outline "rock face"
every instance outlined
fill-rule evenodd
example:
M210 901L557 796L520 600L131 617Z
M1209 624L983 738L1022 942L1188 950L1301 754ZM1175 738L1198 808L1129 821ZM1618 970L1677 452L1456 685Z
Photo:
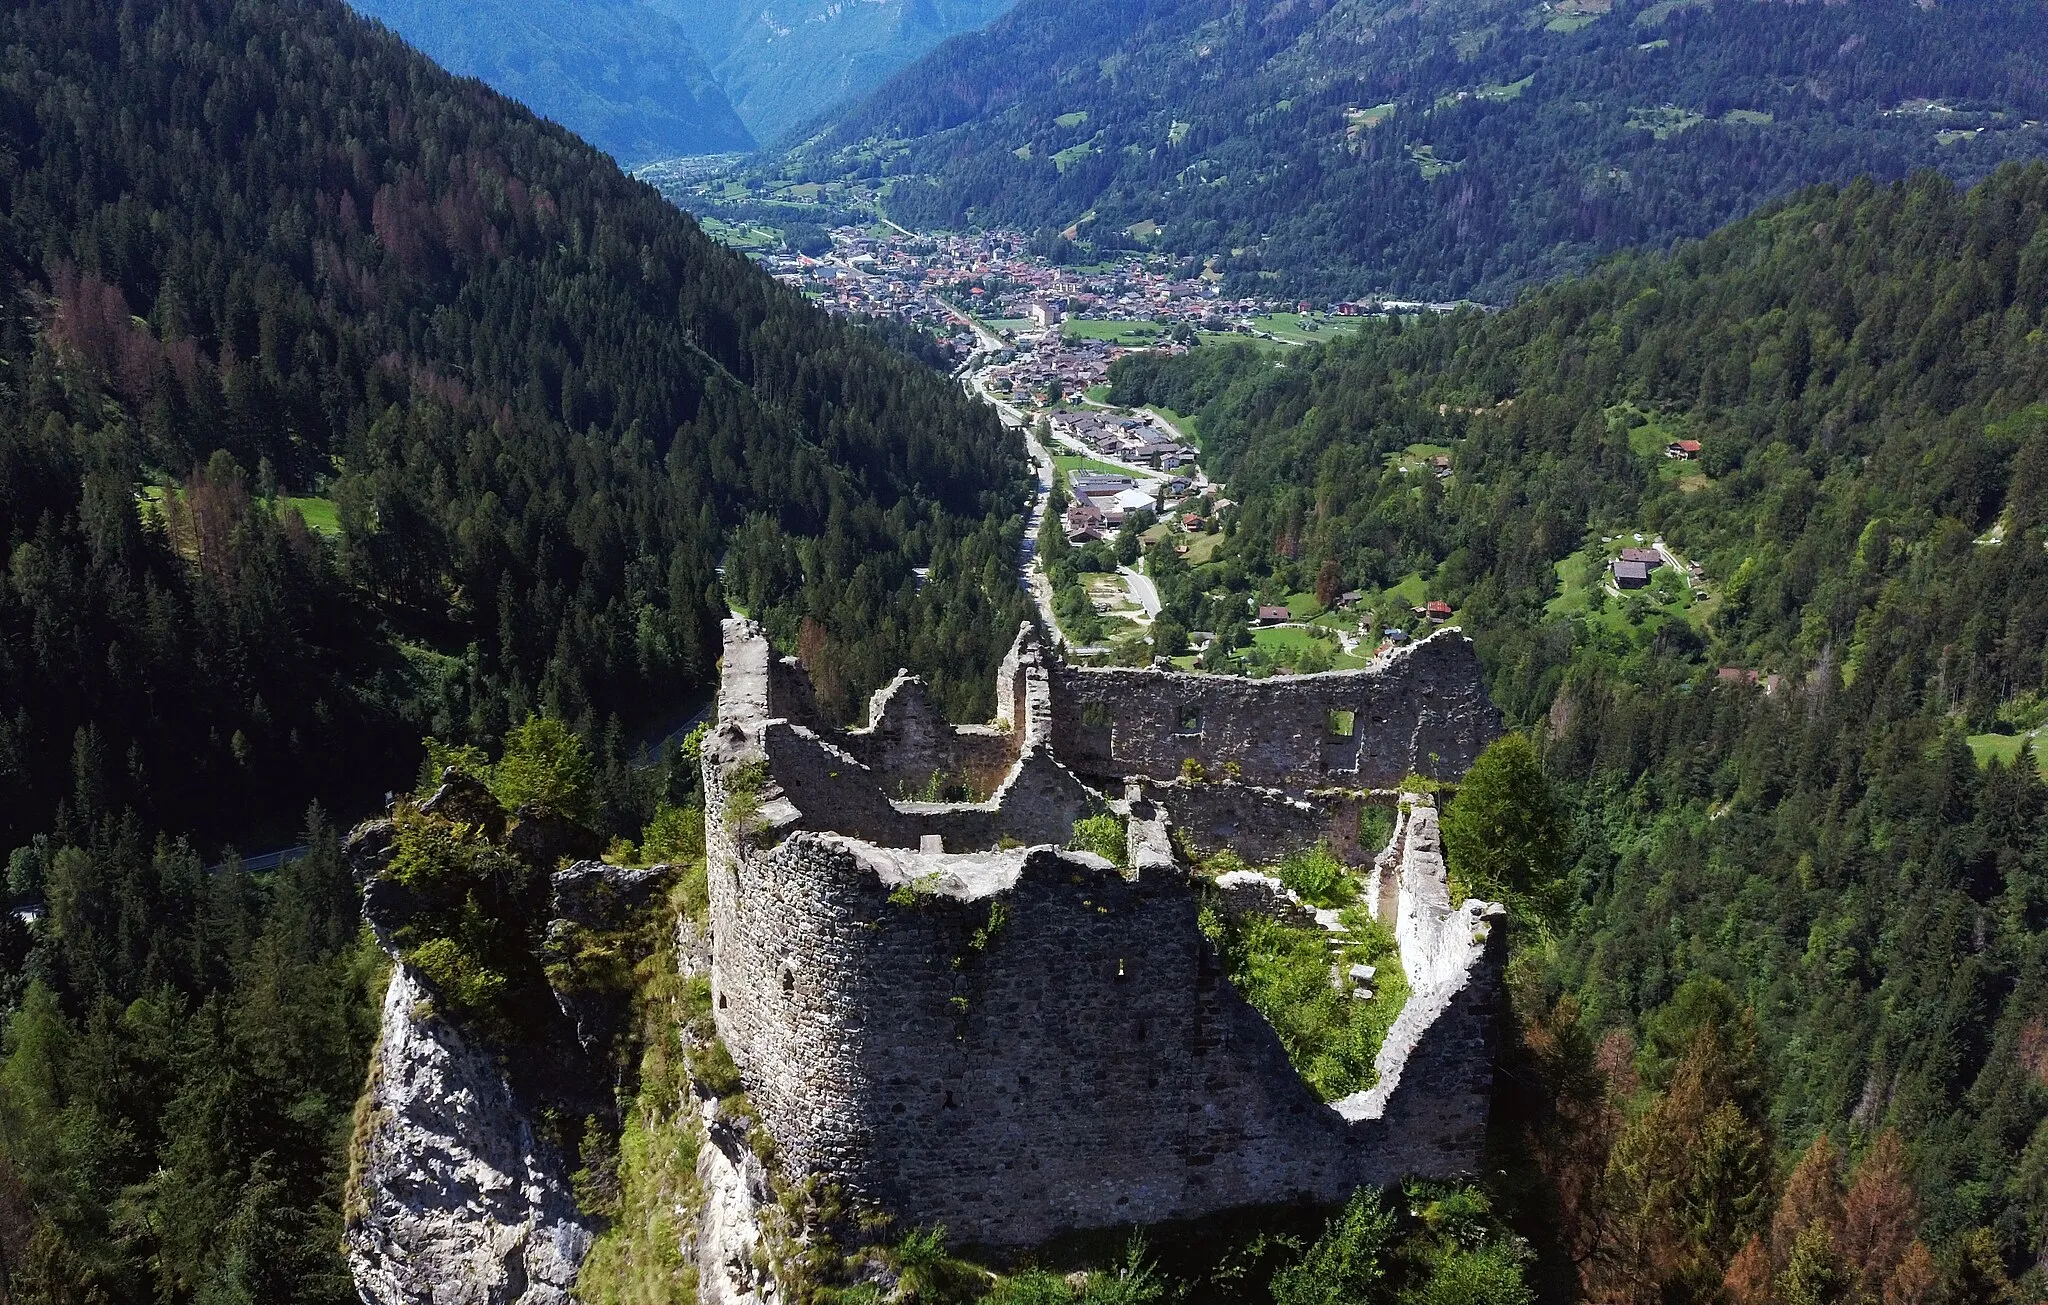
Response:
M593 1239L578 1211L560 1158L541 1138L516 1100L496 1059L441 1019L424 1014L425 990L408 968L397 967L385 999L379 1045L346 1242L353 1277L365 1305L569 1305L576 1273Z

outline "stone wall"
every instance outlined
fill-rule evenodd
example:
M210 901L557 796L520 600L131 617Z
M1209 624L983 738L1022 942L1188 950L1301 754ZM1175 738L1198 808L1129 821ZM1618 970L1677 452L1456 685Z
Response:
M704 746L714 1019L789 1174L822 1174L909 1224L944 1223L958 1241L1031 1245L1070 1229L1195 1217L1235 1207L1301 1199L1336 1201L1358 1184L1405 1172L1470 1173L1483 1138L1499 939L1479 903L1448 909L1432 814L1405 815L1380 867L1381 897L1417 967L1374 1093L1326 1106L1298 1076L1271 1028L1233 989L1197 924L1198 886L1175 852L1175 834L1284 850L1348 819L1355 862L1358 792L1324 792L1329 772L1282 773L1283 749L1275 742L1253 776L1274 785L1149 782L1142 764L1113 784L1098 783L1120 754L1092 762L1061 744L1072 684L1120 688L1118 720L1142 721L1185 676L1079 680L1022 636L1001 673L997 726L962 732L931 716L912 680L879 695L867 730L835 732L775 712L807 701L751 625L729 622L721 719ZM1280 718L1335 700L1382 705L1388 728L1403 709L1407 744L1380 748L1360 775L1413 770L1417 746L1463 759L1490 737L1492 710L1455 687L1470 646L1438 637L1436 649L1373 673L1369 700L1355 675L1202 690L1217 737L1250 734L1260 692L1276 692ZM998 741L1012 760L987 803L911 803L891 794L891 777L949 758L992 758ZM1128 869L1060 848L1078 815L1106 808L1128 818Z
M1411 993L1376 1056L1377 1084L1334 1105L1347 1120L1377 1121L1379 1132L1370 1169L1373 1181L1389 1181L1404 1174L1474 1173L1481 1161L1492 1077L1505 949L1501 906L1468 900L1458 907L1451 906L1435 809L1413 803L1403 814L1380 870L1392 882L1393 923ZM1388 898L1383 881L1380 912L1384 920Z
M1149 670L1058 667L1053 672L1051 727L1056 754L1083 776L1145 775L1162 780L1178 777L1186 760L1194 760L1217 777L1232 763L1243 783L1296 790L1343 785L1365 789L1392 786L1411 772L1438 779L1461 776L1484 746L1500 733L1500 718L1487 697L1470 641L1453 629L1389 653L1380 665L1365 670L1253 680Z
M1358 1157L1345 1145L1345 1124L1295 1076L1274 1033L1225 981L1195 921L1196 899L1183 875L1125 877L1097 858L1042 849L941 857L893 852L831 835L797 833L772 849L742 855L715 888L714 1004L722 1032L786 1162L799 1172L823 1172L889 1209L946 1225L957 1239L989 1243L1035 1243L1066 1229L1187 1217L1227 1206L1339 1195L1357 1182Z

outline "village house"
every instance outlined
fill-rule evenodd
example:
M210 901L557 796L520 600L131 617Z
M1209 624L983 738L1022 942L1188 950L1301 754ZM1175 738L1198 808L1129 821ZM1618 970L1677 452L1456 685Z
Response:
M1611 565L1612 574L1616 587L1623 590L1641 589L1649 584L1649 566L1643 562L1617 558Z
M1103 537L1106 518L1102 510L1092 501L1084 497L1075 499L1068 507L1065 514L1066 533L1070 541L1078 543Z
M1700 455L1702 447L1700 441L1686 439L1674 441L1667 445L1665 452L1666 457L1675 460L1696 460Z
M1261 624L1275 624L1285 622L1290 619L1290 613L1288 607L1275 605L1258 605L1256 612L1256 621Z

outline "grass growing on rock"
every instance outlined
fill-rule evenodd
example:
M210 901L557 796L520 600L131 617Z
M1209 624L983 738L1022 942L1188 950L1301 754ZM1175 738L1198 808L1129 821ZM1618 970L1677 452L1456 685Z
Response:
M1322 843L1296 851L1266 870L1311 906L1337 910L1345 932L1293 925L1257 914L1233 920L1212 902L1201 908L1200 926L1217 948L1230 981L1275 1030L1296 1069L1324 1101L1334 1100L1371 1086L1378 1080L1373 1060L1410 992L1391 927L1372 918L1362 901L1357 877ZM1235 854L1223 853L1209 862L1208 870L1244 868ZM1353 980L1349 968L1361 964L1375 967L1370 981Z
M667 942L640 963L640 1014L644 1040L639 1069L639 1089L625 1117L617 1145L617 1187L612 1222L596 1241L578 1276L578 1298L590 1305L660 1305L668 1301L696 1299L697 1269L683 1254L684 1236L700 1205L695 1163L703 1140L700 1116L691 1086L685 1031L709 1020L710 1002L708 980L679 973L673 942ZM702 891L702 862L685 874L670 896L677 913L687 916Z

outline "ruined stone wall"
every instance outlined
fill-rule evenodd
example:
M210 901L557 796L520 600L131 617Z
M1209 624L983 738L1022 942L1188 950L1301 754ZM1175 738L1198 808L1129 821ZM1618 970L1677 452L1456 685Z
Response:
M1070 1229L1194 1217L1238 1206L1302 1199L1336 1201L1358 1184L1409 1173L1471 1173L1484 1137L1499 940L1481 904L1448 907L1432 812L1405 813L1380 869L1375 911L1396 923L1413 992L1382 1052L1380 1085L1342 1103L1321 1104L1293 1068L1271 1027L1231 987L1197 924L1197 890L1174 852L1174 837L1228 844L1262 859L1323 836L1355 863L1358 790L1298 772L1300 727L1338 701L1361 704L1351 779L1361 786L1418 769L1460 770L1498 726L1477 685L1469 645L1441 638L1379 672L1252 684L1141 672L1070 672L1021 637L998 682L999 726L961 732L930 715L913 680L880 695L868 730L835 732L805 722L800 667L770 659L757 629L729 622L721 719L704 744L714 1017L789 1174L820 1173L912 1224L944 1223L958 1241L1029 1245ZM1182 750L1139 746L1143 722L1180 711L1190 681L1212 744L1250 747L1243 783L1178 783ZM989 802L927 805L894 796L889 778L949 758L995 756L1014 758ZM1129 817L1129 870L1058 848L1078 815L1106 805ZM1109 703L1102 754L1073 748L1085 702Z
M1444 779L1461 775L1501 727L1498 713L1487 698L1469 639L1447 629L1390 655L1380 666L1358 671L1252 680L1148 670L1054 667L1050 723L1057 755L1083 776L1145 775L1164 780L1178 776L1189 758L1219 777L1232 762L1244 783L1301 790L1341 784L1361 788L1389 787L1411 772Z
M1365 1157L1347 1143L1347 1125L1295 1075L1272 1029L1230 988L1196 923L1196 900L1186 877L1168 873L1129 880L1097 858L1042 849L960 858L891 853L831 835L797 833L772 849L740 855L714 882L714 1004L718 1024L786 1162L799 1172L823 1172L907 1219L944 1223L957 1240L998 1244L1036 1243L1067 1229L1190 1217L1232 1206L1300 1199L1335 1200L1358 1182Z
M1475 901L1451 906L1435 809L1418 804L1403 814L1383 866L1395 881L1393 923L1411 992L1374 1061L1379 1078L1374 1087L1335 1104L1345 1118L1377 1122L1378 1134L1372 1148L1372 1181L1386 1182L1406 1174L1466 1174L1476 1172L1482 1158L1496 1047L1498 1011L1505 959L1502 907Z
M1344 863L1358 865L1369 862L1382 848L1361 846L1359 832L1361 808L1372 803L1391 804L1392 798L1346 790L1322 790L1293 795L1281 789L1231 782L1217 782L1212 778L1197 782L1178 780L1151 785L1149 790L1172 811L1176 828L1198 855L1205 858L1227 849L1254 864L1270 864L1307 845L1322 842Z
M871 697L868 728L846 731L840 743L872 772L892 796L914 797L935 775L946 779L964 777L978 792L992 792L1019 754L1020 736L1013 730L984 726L957 727L946 721L931 701L921 681L905 673Z

